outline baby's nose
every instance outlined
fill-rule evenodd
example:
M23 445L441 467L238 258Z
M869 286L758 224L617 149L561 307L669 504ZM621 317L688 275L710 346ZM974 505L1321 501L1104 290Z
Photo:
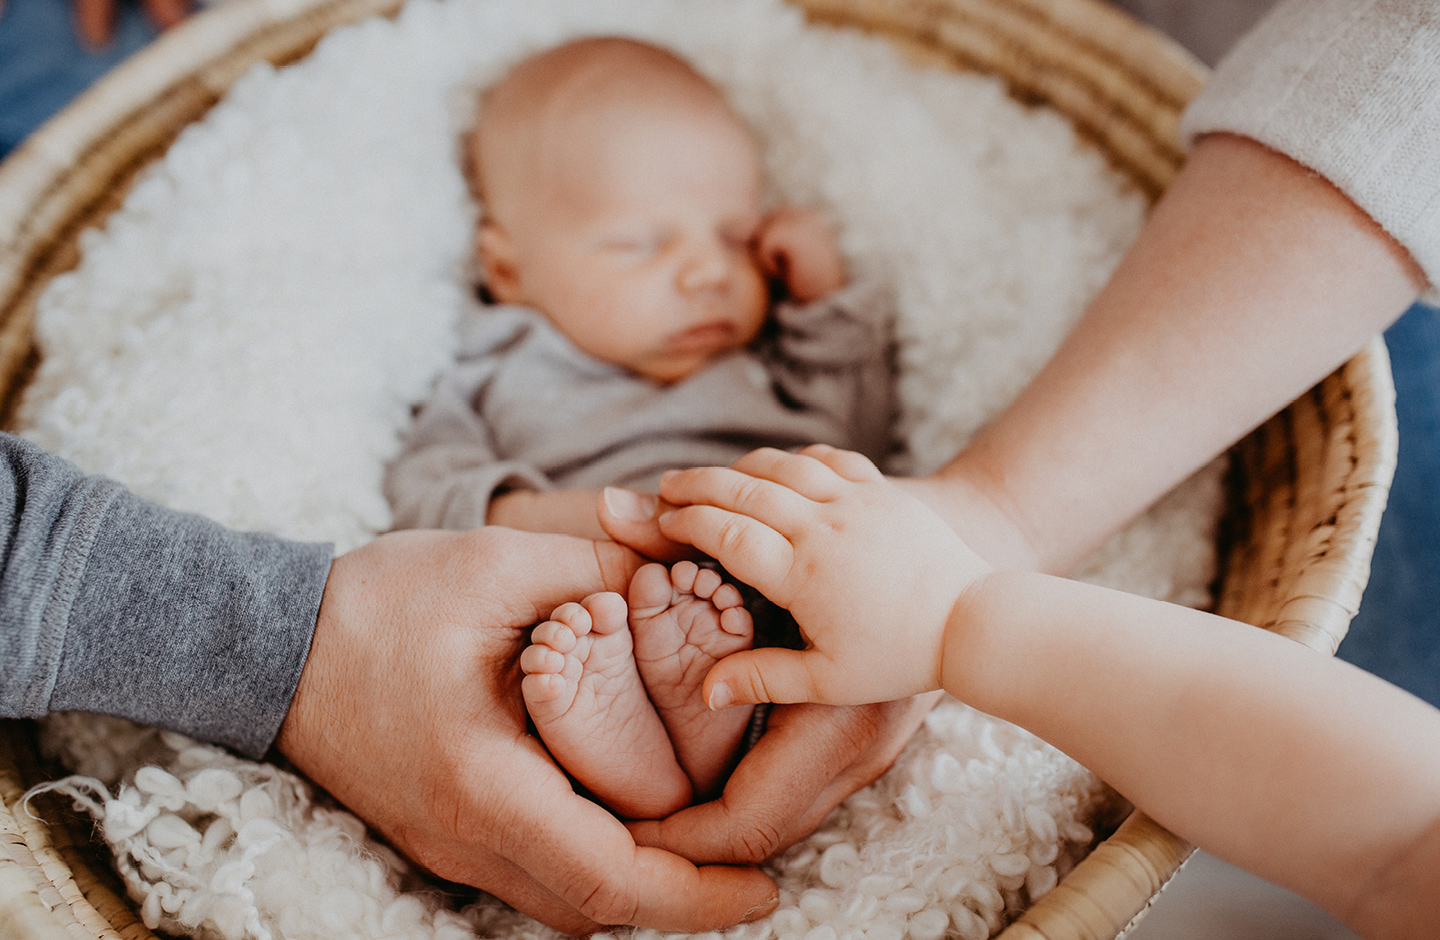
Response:
M717 248L706 248L695 252L683 262L678 275L679 287L686 292L692 292L716 289L724 285L729 275L729 264L724 252Z

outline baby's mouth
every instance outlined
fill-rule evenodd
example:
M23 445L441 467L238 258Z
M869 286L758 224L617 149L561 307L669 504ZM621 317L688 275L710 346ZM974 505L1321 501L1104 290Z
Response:
M671 337L667 344L671 352L686 354L714 352L732 344L736 329L731 323L719 321L695 326Z

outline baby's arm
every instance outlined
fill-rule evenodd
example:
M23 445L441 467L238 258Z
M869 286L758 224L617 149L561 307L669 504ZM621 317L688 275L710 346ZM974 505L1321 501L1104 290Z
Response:
M486 520L488 524L535 532L571 535L597 540L609 538L601 527L596 511L598 491L583 489L539 490L517 489L494 496L490 501Z
M1204 613L1036 573L994 571L860 456L814 447L797 456L757 450L728 469L689 470L666 477L661 494L683 507L661 521L667 536L696 543L738 576L793 610L811 646L806 651L758 650L734 655L715 667L705 683L711 704L766 700L846 703L892 698L941 685L971 705L1033 731L1090 767L1157 820L1203 847L1312 898L1368 937L1432 935L1440 897L1440 712L1370 675L1262 630Z

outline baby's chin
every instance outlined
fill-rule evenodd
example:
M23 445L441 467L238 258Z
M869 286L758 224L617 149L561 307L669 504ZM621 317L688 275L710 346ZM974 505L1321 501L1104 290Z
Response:
M644 378L660 384L671 384L685 380L696 374L717 357L719 353L683 355L677 355L653 359L630 366L631 371Z

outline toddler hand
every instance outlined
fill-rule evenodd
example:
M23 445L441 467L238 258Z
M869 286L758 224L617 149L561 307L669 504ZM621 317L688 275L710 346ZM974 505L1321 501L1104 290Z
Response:
M848 279L832 228L818 211L793 207L782 207L769 215L762 224L756 243L757 260L767 276L779 278L784 282L792 298L802 303L816 300L844 286Z
M754 450L727 468L701 468L668 473L661 483L662 497L681 508L660 516L660 529L669 538L693 544L794 615L807 641L807 650L760 649L734 654L714 666L704 684L706 699L713 707L762 701L854 704L897 699L940 687L945 630L954 605L971 584L991 570L936 514L889 482L866 457L816 444L794 455L771 449Z

